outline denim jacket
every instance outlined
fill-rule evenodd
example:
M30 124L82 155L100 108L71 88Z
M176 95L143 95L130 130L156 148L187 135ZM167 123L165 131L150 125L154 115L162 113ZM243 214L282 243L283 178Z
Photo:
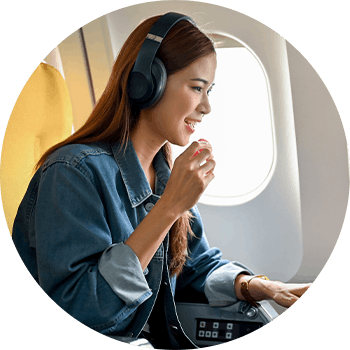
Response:
M168 235L155 253L147 268L143 271L135 253L124 243L162 195L170 174L170 170L160 150L153 162L156 173L155 194L151 188L130 140L124 154L118 143L100 143L84 145L77 144L64 146L53 153L35 174L19 207L13 228L13 240L20 255L32 276L55 302L72 316L89 327L104 334L138 337L150 315L162 282L164 290L163 294L169 327L182 334L182 329L176 314L174 299L176 291L188 287L197 292L204 293L212 307L231 305L237 302L233 287L236 276L241 273L252 274L250 270L241 264L221 259L221 251L216 248L210 248L204 233L200 215L196 207L190 209L194 217L191 227L196 237L189 239L189 258L180 277L168 277Z

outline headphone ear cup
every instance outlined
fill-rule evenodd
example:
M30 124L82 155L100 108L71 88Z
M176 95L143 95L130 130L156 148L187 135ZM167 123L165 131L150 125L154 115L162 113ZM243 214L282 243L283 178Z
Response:
M167 75L165 67L163 63L159 58L155 57L152 64L152 69L151 67L153 81L154 85L154 89L150 99L145 102L141 104L139 104L140 109L144 109L149 108L155 104L161 97L164 93L167 79Z

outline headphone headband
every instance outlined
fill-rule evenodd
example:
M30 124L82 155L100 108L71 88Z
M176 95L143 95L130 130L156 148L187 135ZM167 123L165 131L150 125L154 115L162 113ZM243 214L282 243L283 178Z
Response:
M173 26L177 23L182 20L186 20L195 25L195 24L191 18L182 14L170 12L163 15L158 21L154 23L146 37L145 41L142 45L134 66L133 71L143 72L151 74L151 66L152 62L161 43L164 38Z
M181 20L186 20L195 25L194 21L189 17L178 13L170 12L163 15L151 28L142 45L132 70L129 76L128 93L133 103L138 104L140 108L149 108L149 103L145 105L145 102L151 98L157 89L157 79L153 75L153 67L154 63L160 61L155 56L162 41L172 27ZM163 78L158 87L160 94L156 100L159 99L164 89L166 80L166 71L165 73L165 81ZM157 69L161 71L156 73L163 75L165 70L164 66ZM152 105L156 102L152 101Z

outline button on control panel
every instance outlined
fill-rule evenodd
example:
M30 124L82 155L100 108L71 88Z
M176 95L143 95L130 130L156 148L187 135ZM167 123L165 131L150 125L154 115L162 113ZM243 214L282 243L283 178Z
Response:
M264 324L257 322L245 322L221 320L205 319L197 319L196 338L198 340L209 340L223 342L232 340L245 335L254 331L260 328Z

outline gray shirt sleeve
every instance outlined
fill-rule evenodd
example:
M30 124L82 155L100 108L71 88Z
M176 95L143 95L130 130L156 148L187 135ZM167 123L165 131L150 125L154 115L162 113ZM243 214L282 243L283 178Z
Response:
M98 267L100 273L109 285L115 294L125 302L127 306L133 305L141 300L146 300L153 294L145 278L146 270L143 273L140 262L137 256L131 248L123 243L120 243L112 245L105 250L102 255L99 262Z

